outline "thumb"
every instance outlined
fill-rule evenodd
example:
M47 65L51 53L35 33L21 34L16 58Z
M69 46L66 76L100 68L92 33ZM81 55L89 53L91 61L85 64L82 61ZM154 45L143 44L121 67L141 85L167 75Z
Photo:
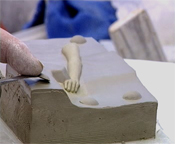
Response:
M43 69L43 66L40 61L33 56L30 52L27 46L22 42L16 38L6 31L2 29L0 29L0 62L9 64L12 68L13 68L19 73L23 75L39 75Z

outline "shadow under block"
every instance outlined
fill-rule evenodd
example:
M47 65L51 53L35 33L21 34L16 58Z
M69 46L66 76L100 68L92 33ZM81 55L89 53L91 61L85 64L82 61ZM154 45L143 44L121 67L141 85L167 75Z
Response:
M84 44L79 46L83 67L80 82L80 88L77 94L68 93L63 90L62 85L59 80L60 73L65 73L66 61L61 53L61 49L65 44L69 43L70 39L62 39L42 40L32 41L26 43L34 55L40 59L45 66L43 72L45 74L50 77L50 83L46 83L39 79L29 79L11 83L2 86L2 92L0 113L2 118L23 143L111 143L125 141L131 141L155 137L156 118L157 108L157 101L146 89L141 83L137 77L135 71L126 64L123 59L113 52L107 52L101 45L91 38L86 38L87 42ZM7 66L7 77L18 74L9 66ZM53 78L52 71L58 70L59 75L54 77Z
M110 36L120 56L124 57L122 58L137 59L149 60L158 61L167 61L162 49L162 47L157 36L156 32L146 11L142 10L143 9L139 9L132 12L126 17L112 24L109 29Z

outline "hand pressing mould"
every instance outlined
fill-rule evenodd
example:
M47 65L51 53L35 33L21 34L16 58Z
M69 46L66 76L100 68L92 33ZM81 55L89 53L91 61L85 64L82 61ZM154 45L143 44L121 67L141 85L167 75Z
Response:
M26 75L36 76L40 74L43 69L43 66L40 61L33 56L30 52L27 46L22 42L16 38L6 31L2 29L0 29L0 62L9 64L10 66L16 70L19 74Z

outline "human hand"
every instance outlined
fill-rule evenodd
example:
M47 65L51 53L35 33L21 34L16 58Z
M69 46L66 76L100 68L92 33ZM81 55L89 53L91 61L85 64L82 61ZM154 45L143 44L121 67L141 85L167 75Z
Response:
M66 91L74 93L77 93L78 90L80 85L78 80L69 79L64 82L64 87Z
M43 66L40 61L33 56L30 52L26 45L22 42L16 38L6 31L0 28L0 62L9 64L10 66L16 70L19 74L26 75L36 76L40 74L43 69Z

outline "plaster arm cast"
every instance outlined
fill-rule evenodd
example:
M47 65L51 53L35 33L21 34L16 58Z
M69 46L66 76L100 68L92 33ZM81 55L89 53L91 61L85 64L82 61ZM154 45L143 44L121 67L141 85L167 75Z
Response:
M79 82L82 68L81 57L80 59L79 49L78 45L75 43L71 43L67 44L67 45L63 47L62 52L66 58L67 60L67 67L70 78L71 79L66 80L64 83L64 87L66 91L74 93L78 93L77 92L79 88L80 84Z
M16 70L19 74L26 75L36 76L40 74L43 69L43 66L40 61L33 56L30 52L26 45L22 42L16 38L6 31L0 28L0 62L9 64L10 66Z

